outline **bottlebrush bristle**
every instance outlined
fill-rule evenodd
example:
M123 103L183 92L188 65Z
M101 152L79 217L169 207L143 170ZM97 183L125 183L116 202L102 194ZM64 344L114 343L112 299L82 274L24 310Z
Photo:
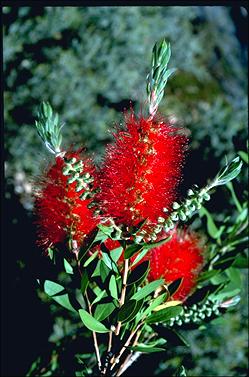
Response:
M38 234L38 244L46 249L47 248L65 242L66 239L70 237L75 240L80 244L88 233L97 225L97 221L93 214L92 210L87 207L91 200L81 200L79 197L80 193L76 193L76 181L68 185L68 177L63 174L62 170L65 165L63 158L57 157L54 164L49 168L39 180L35 195L35 212L37 216ZM84 173L89 172L92 176L96 177L96 170L91 160L81 155L81 150L74 152L67 152L65 156L67 159L75 157L77 161L83 161L84 165Z
M178 230L173 233L171 240L159 247L151 250L149 255L145 258L150 260L150 269L148 277L149 281L153 281L162 277L165 281L168 284L180 278L183 278L182 282L179 288L173 296L174 299L184 301L194 288L196 285L196 280L204 264L204 249L198 236L192 232L184 230Z
M102 211L104 217L112 216L118 224L137 225L142 219L148 219L148 223L156 223L158 218L165 215L162 208L170 209L173 201L176 199L176 190L181 177L181 172L187 144L187 137L171 124L157 119L148 119L141 117L136 118L133 111L125 119L125 130L118 130L114 136L115 140L114 144L107 147L105 158L100 174L100 192L98 198Z

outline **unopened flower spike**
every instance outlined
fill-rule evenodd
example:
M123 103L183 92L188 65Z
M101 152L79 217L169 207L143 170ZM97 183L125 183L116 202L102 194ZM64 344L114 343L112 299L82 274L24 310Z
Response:
M49 151L57 156L61 154L61 146L62 138L61 131L63 124L59 126L59 122L58 113L54 114L52 108L48 102L42 102L38 115L38 120L34 121L39 135L44 143L46 147Z
M170 59L171 53L170 43L167 44L166 40L164 39L155 44L152 53L151 70L147 77L147 91L149 106L149 112L152 118L153 118L157 111L160 102L163 96L165 87L168 79L172 73L173 73L177 70L175 68L167 69L168 63Z
M179 204L178 202L174 202L172 206L173 211L167 219L165 219L164 228L166 232L170 231L174 228L176 223L180 220L184 222L191 218L196 211L200 209L204 201L210 200L210 195L209 191L220 185L224 185L232 180L237 177L241 170L243 164L239 157L235 157L230 163L227 162L224 168L223 167L213 180L201 189L195 184L192 188L188 190L187 198Z

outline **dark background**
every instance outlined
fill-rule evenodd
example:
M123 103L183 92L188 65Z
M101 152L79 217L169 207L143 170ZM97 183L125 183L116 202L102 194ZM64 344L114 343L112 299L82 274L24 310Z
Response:
M35 358L53 348L57 340L60 325L53 327L57 314L41 295L37 294L36 277L49 273L51 266L48 260L42 256L35 243L36 233L32 211L33 201L32 192L36 177L47 165L49 157L36 134L34 123L38 105L43 100L49 100L65 125L63 132L65 146L85 144L89 152L94 154L97 164L101 159L106 143L112 141L111 131L114 124L122 120L122 110L132 102L136 110L146 106L145 78L150 66L151 49L158 39L165 37L171 42L172 52L170 67L177 67L178 71L168 82L164 99L160 106L160 112L187 127L191 132L191 147L184 172L184 179L181 189L182 194L192 183L205 184L208 177L214 176L219 168L224 165L225 157L233 158L238 150L246 150L247 128L247 36L248 14L246 8L238 6L231 7L181 6L159 7L3 7L3 21L5 153L5 193L3 225L4 244L2 251L3 262L1 275L3 304L2 327L2 375L22 376L26 374ZM144 356L129 373L136 375L149 375L170 372L183 360L189 375L202 376L218 375L245 376L247 367L247 314L246 301L242 301L234 313L229 314L222 326L209 327L205 337L196 333L188 335L192 352L179 347L171 354L166 364L162 355ZM227 211L231 211L228 205L229 197L225 191L220 190L214 197L210 208L218 222L222 220ZM236 186L237 194L242 196L246 180L243 174Z

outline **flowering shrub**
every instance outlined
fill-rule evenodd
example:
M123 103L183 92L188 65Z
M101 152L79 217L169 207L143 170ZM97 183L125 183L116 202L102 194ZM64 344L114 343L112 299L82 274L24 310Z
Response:
M156 114L168 78L175 70L167 68L170 57L170 46L164 40L155 45L152 56L152 67L147 79L147 87L149 114L136 116L132 110L126 114L124 127L116 130L114 144L108 145L102 166L95 167L93 161L80 151L69 151L61 149L61 127L49 104L43 103L36 123L37 131L48 149L55 157L55 161L42 176L37 184L35 210L37 215L38 233L38 242L56 265L62 266L67 276L64 283L50 280L38 281L48 296L70 312L74 319L83 323L84 329L89 329L92 335L95 356L82 354L77 357L82 367L75 375L104 375L120 376L143 353L162 352L166 350L167 337L164 332L184 326L198 326L217 317L238 302L240 289L235 283L233 264L238 263L237 247L245 241L246 207L240 207L240 214L233 224L216 229L210 214L203 206L218 185L229 185L240 172L242 164L238 156L228 164L203 188L196 186L189 189L186 198L180 199L177 191L181 176L188 141L185 129L179 129ZM209 231L215 241L210 247L206 244L205 237L187 227L181 228L182 224L198 214L207 218ZM185 375L184 367L180 367L180 375ZM34 366L29 375L37 373Z

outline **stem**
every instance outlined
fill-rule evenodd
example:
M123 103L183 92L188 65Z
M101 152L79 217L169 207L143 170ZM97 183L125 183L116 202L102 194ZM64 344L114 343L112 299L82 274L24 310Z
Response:
M140 355L140 352L137 352L134 354L132 350L131 353L128 354L125 360L121 366L118 371L117 376L119 376L134 362ZM136 346L136 345L141 334L141 330L139 331L138 331L135 339L132 345L132 346ZM139 355L131 362L130 362L131 360L136 353L138 353Z
M110 352L112 347L112 336L113 332L111 330L109 333L109 338L107 352ZM107 371L108 365L110 363L108 363L103 370L102 375L103 375L105 376Z
M112 343L112 336L113 332L111 331L110 331L109 335L108 350L106 351L110 352L111 351Z
M96 358L98 363L98 368L101 373L101 369L102 365L100 355L97 338L96 332L92 331L94 347L95 349ZM73 241L73 250L75 254L77 262L79 274L82 276L82 273L80 269L80 262L78 259L78 253L79 249L77 245L77 241ZM85 294L85 295L89 311L89 312L92 316L92 313L90 301L86 289Z
M126 291L127 284L127 280L129 268L129 260L127 259L125 259L124 266L123 278L122 287L121 296L119 302L120 303L120 307L124 304ZM116 335L120 335L119 334L121 326L121 322L118 322L115 332Z
M101 372L102 363L101 362L99 349L98 344L96 332L92 331L94 345L96 357L97 359L99 371ZM86 290L85 294L88 306L89 312L92 315L91 305L88 296L87 292Z
M143 324L144 323L140 323L134 331L132 331L130 335L124 345L120 351L118 355L115 359L112 366L111 366L110 370L112 370L119 361L121 356L122 356L122 355L126 350L130 343L130 342L138 330Z
M130 354L122 365L122 366L119 370L116 376L121 376L135 361L140 357L142 353L137 351L138 352L132 353Z
M121 375L135 362L142 353L138 351L137 350L134 354L134 351L131 351L131 352L127 357L119 369L116 376L120 376ZM137 334L132 346L135 347L141 334L142 330L140 330ZM147 338L147 342L146 343L153 338L156 334L154 333Z

